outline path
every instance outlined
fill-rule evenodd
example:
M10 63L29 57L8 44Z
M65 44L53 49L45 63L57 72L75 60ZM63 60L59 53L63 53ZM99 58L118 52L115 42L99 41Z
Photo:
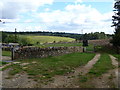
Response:
M8 62L12 62L11 59L11 57L6 56L2 56L2 60L0 60L1 61ZM0 64L0 69L1 69L7 66L11 65L11 63L7 63L9 64L1 65Z
M114 82L116 86L116 87L120 86L119 84L118 86L118 82L120 81L118 81L120 78L118 77L120 74L118 71L118 61L115 60L117 60L114 56L110 55L109 55L112 61L112 64L117 67L116 68L114 71L116 79L115 77Z
M11 68L8 69L3 72L1 72L0 73L2 73L2 87L5 88L3 87L8 88L34 88L36 84L36 82L31 79L29 79L27 74L24 72L20 72L22 73L16 74L17 75L10 77L12 76L8 76L10 75L8 74L11 69Z
M2 56L2 60L6 60L4 61L8 60L11 60L11 57L7 56Z
M80 87L78 86L74 83L73 82L77 80L79 79L77 79L79 74L85 75L87 72L88 74L88 72L98 60L100 58L100 54L96 54L96 56L84 66L82 66L78 68L76 68L74 73L69 73L68 75L60 76L55 76L54 78L54 82L51 82L46 85L41 85L42 88L55 88L70 87L75 88L76 87Z
M78 75L82 75L85 76L93 66L99 59L100 58L100 54L96 54L96 56L84 66L81 66L75 69L75 72L73 72L63 75L57 75L55 76L53 81L48 82L47 85L38 83L34 81L33 80L28 78L29 76L24 72L19 73L12 77L10 77L8 73L11 69L10 68L4 71L5 72L0 72L3 76L2 77L3 81L2 84L3 82L3 87L16 88L33 88L37 86L38 87L45 88L83 88L84 86L82 87L82 85L78 83L80 79L79 78L80 76ZM85 85L88 86L94 86L96 88L112 88L120 86L119 84L118 86L118 79L119 77L120 78L119 76L118 78L118 62L117 63L116 58L111 55L109 55L112 61L112 64L117 67L116 68L112 70L109 70L108 73L106 73L100 76L101 77L96 77L91 79L87 81Z
M112 61L112 63L116 68L112 70L109 70L108 72L104 74L99 77L97 77L91 80L90 83L96 87L94 88L114 88L118 87L118 61L117 63L116 58L111 55L109 55Z
M7 88L14 88L12 87L17 88L34 88L37 82L33 81L33 80L28 78L29 76L24 72L20 72L22 73L16 74L17 75L10 77L12 76L8 76L10 75L8 74L11 69L10 67L9 69L2 71L0 71L0 82L1 80L0 84L0 88L2 85L3 89L4 87ZM2 56L2 60L5 61L9 61L10 62L10 63L9 63L5 65L0 66L0 70L1 69L12 64L16 64L21 62L11 62L10 61L11 61L11 58L6 56ZM26 64L24 63L20 65Z

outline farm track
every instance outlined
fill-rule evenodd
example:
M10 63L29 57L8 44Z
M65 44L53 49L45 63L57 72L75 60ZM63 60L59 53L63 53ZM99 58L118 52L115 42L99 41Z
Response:
M111 55L109 55L112 61L112 66L113 64L116 68L112 70L110 70L106 73L100 76L95 78L88 82L89 83L90 83L96 87L94 88L118 88L118 81L120 78L120 76L118 80L118 77L119 73L118 75L118 68L119 70L118 65L118 61L117 63L116 58ZM119 84L119 86L120 86L120 85Z
M6 61L7 60L11 60L11 57L7 56L2 56L2 60Z
M55 76L53 81L48 82L47 85L39 83L36 82L31 79L27 78L30 77L25 73L21 73L17 74L14 76L10 77L8 74L8 72L12 69L10 68L2 72L0 72L1 73L3 82L2 83L3 87L10 88L32 88L36 87L47 88L84 88L78 83L79 81L79 75L81 75L85 76L93 66L99 59L101 55L98 52L95 57L84 66L81 66L77 68L74 71L76 72L72 72L64 75L57 75ZM118 61L117 63L116 58L111 55L109 55L112 61L112 63L116 68L112 70L110 70L106 73L98 77L93 78L89 80L88 80L86 85L94 86L94 88L112 88L119 87L120 85L118 85L118 81L120 78L119 76L118 78L118 68L119 70L118 65ZM108 78L112 76L112 79ZM1 82L0 84L1 86Z
M9 76L9 74L8 74L11 69L11 68L8 69L3 72L1 72L0 73L2 73L2 87L5 88L34 88L34 87L36 84L36 82L31 79L29 79L27 74L25 73L21 73L17 74L14 76Z
M70 73L66 75L62 76L63 75L59 76L55 76L54 78L54 82L51 83L51 82L46 85L41 85L42 88L60 88L67 87L72 88L76 88L80 87L78 86L73 82L76 82L78 80L78 76L79 74L84 75L87 73L88 73L88 72L99 59L100 58L100 54L96 54L96 56L84 66L82 66L78 68L76 68L74 73Z

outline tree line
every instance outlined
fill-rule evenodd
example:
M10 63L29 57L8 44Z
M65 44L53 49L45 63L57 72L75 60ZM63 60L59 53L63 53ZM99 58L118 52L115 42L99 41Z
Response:
M57 32L46 32L42 31L44 32L40 31L35 31L37 32L2 32L2 42L7 42L7 43L11 42L15 42L15 38L16 39L17 39L19 38L14 36L17 35L40 35L49 36L53 36L68 37L73 38L77 40L84 40L82 39L90 40L103 39L107 39L112 37L112 35L108 34L106 34L103 32L87 33L83 34L71 33ZM19 40L16 40L16 42L17 41Z

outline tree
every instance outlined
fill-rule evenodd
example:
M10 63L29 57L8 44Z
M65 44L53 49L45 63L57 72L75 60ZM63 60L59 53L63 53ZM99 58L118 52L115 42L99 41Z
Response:
M7 41L5 41L8 36L8 34L4 32L2 32L2 42L5 43Z
M120 1L118 0L116 0L115 4L114 5L115 10L113 11L115 11L115 15L111 17L114 19L112 19L113 21L113 25L111 25L115 27L115 30L113 38L111 42L113 43L113 46L115 46L118 54L119 52L120 54Z
M20 40L17 42L21 45L26 46L30 45L31 43L30 39L26 37L22 37L18 39Z

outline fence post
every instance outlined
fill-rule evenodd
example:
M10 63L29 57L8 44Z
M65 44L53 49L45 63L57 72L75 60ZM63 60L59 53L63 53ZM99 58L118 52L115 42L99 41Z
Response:
M14 47L12 47L11 52L12 53L11 56L12 58L10 59L14 60Z
M86 52L86 47L83 47L83 52Z

